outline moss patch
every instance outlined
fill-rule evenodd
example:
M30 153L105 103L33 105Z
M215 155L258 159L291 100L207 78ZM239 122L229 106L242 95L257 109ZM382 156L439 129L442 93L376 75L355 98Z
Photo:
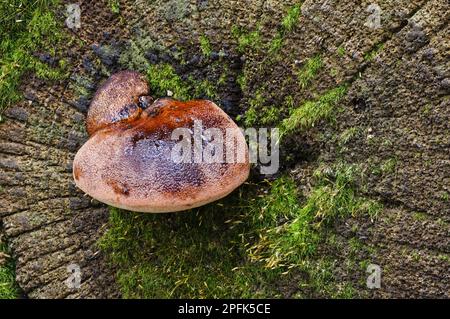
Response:
M58 5L59 1L55 0L43 0L30 2L20 0L4 1L0 3L0 13L1 17L0 32L2 36L0 44L1 67L0 74L0 112L13 103L22 98L18 88L22 75L26 72L35 72L39 77L52 80L61 78L66 75L64 62L58 62L58 66L51 66L35 57L34 54L38 50L46 53L50 57L54 57L57 53L55 50L56 44L64 37L60 31L60 26L52 10Z
M347 90L345 85L335 88L328 91L322 95L317 99L313 101L308 101L298 108L293 110L290 116L282 121L280 128L281 136L289 134L297 130L303 131L312 127L322 120L328 120L332 118L336 106L340 100L345 94Z
M271 196L263 200L271 202L271 211L267 212L263 210L253 212L261 220L268 219L272 221L259 236L258 242L249 248L252 259L264 261L266 267L272 268L283 267L287 272L303 262L305 258L314 254L323 237L322 228L330 225L339 219L366 213L372 217L376 216L382 207L378 203L358 196L354 186L354 179L358 167L341 164L332 166L323 166L318 168L314 174L315 184L305 201L301 204L295 201L286 203L286 199L295 198L296 187L291 180L279 179L273 184ZM289 222L283 223L276 223L280 218ZM292 196L286 196L287 192Z
M156 96L166 96L168 91L171 91L175 99L188 100L190 97L189 92L190 88L175 72L172 66L168 64L158 64L156 65L149 65L147 72L150 87L154 90Z
M218 98L217 90L221 82L219 81L215 84L206 79L201 80L199 81L190 75L186 80L182 80L180 76L176 73L174 68L170 64L164 63L153 65L149 65L147 72L149 83L155 96L167 96L169 92L175 99L184 100L188 100L205 96L211 99L215 99Z
M371 61L382 51L384 47L384 43L377 43L373 48L373 49L368 52L367 51L364 55L364 60L367 61Z
M119 0L109 0L108 3L111 10L114 14L119 14L120 12L120 4Z
M283 30L287 32L289 32L293 30L297 23L301 13L301 4L296 4L288 9L288 11L286 15L283 19L281 25Z
M241 27L237 26L233 26L231 32L233 37L237 39L238 45L238 51L240 52L244 52L249 49L253 49L258 48L261 44L261 36L259 28L256 29L251 31Z
M331 224L340 219L363 213L373 214L380 208L376 204L357 195L353 183L356 167L341 164L335 166L318 168L313 188L303 199L291 177L283 176L272 182L245 185L228 197L218 202L183 213L169 214L142 214L126 212L111 208L110 229L98 244L108 253L113 263L119 268L118 279L125 297L140 298L273 297L287 296L279 284L286 281L297 297L325 296L332 297L343 297L351 295L353 291L349 284L339 285L334 281L332 261L317 255L318 248L323 242ZM306 274L307 280L298 280L300 274Z
M19 290L15 281L15 266L14 261L10 257L10 252L7 247L5 243L1 242L1 237L0 239L0 299L15 299L19 297Z
M210 57L212 53L212 48L209 40L205 35L201 36L199 41L200 43L200 48L202 52L205 57Z
M340 46L339 48L338 46L337 52L338 56L342 58L346 55L346 51L344 47Z
M301 89L302 88L303 89L307 87L317 74L319 70L323 67L323 63L321 55L318 54L312 58L308 59L304 64L303 67L299 70L297 74Z
M294 29L298 21L301 14L301 3L296 4L289 8L279 27L277 32L275 36L271 41L269 45L269 53L274 54L278 52L281 49L285 35L290 32Z
M101 247L109 252L113 262L119 266L118 279L125 297L130 298L161 298L186 297L199 298L204 297L265 296L271 288L269 279L263 269L250 267L245 262L245 251L240 244L243 236L247 233L247 226L240 220L242 190L229 198L225 206L223 201L184 213L172 214L137 214L111 209L111 228L100 243ZM256 291L256 281L263 285L260 292Z
M294 101L292 96L286 96L283 102L278 105L271 105L266 102L266 98L264 94L264 88L260 88L255 91L254 97L248 100L249 108L245 113L243 122L246 127L263 126L278 126L283 115L293 109Z

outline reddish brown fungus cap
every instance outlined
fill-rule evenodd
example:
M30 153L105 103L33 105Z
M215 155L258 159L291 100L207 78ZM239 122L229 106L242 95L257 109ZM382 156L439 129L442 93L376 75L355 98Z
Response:
M197 100L182 102L166 98L157 100L142 110L142 103L138 106L140 97L148 95L148 85L140 75L134 72L125 71L114 75L99 89L93 100L86 120L90 138L80 149L74 159L73 172L76 185L86 193L98 200L113 206L139 212L175 212L203 205L226 196L245 181L249 174L248 151L243 134L230 117L211 101ZM181 162L174 159L173 155L174 147L181 142L172 135L175 129L185 129L189 132L195 132L195 123L201 123L203 130L213 128L223 133L223 161L197 162L193 160ZM235 156L237 152L243 152L242 160L227 161L226 153L230 148ZM195 139L192 135L191 150L195 149Z

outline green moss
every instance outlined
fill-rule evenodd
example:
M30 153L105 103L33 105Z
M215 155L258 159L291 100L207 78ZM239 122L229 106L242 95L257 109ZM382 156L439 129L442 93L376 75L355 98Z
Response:
M359 253L364 249L364 245L358 237L353 237L348 240L349 252L352 257L353 257Z
M284 136L298 130L304 131L312 127L322 120L328 120L332 118L336 105L345 94L347 90L345 86L341 86L330 90L314 101L308 101L298 108L293 110L290 116L282 121L280 125L280 130L281 136Z
M294 180L284 177L275 181L268 196L263 197L250 209L253 213L254 218L253 223L259 224L260 232L256 242L248 248L248 253L252 261L256 261L262 263L266 268L273 269L281 268L285 271L288 271L289 267L298 263L306 256L311 256L316 250L320 238L319 234L314 229L312 223L315 217L302 209L298 196L299 196ZM279 224L279 220L289 221Z
M384 43L377 43L373 48L373 49L368 52L364 54L364 60L367 61L371 61L382 51L384 47Z
M263 114L259 121L261 125L265 126L272 125L273 125L279 122L281 110L275 106L269 106L271 107L266 107Z
M31 61L30 67L32 67L34 72L39 78L51 80L58 80L63 78L68 74L66 73L65 73L63 68L54 68L47 65L36 59Z
M345 48L341 46L337 49L337 52L339 56L340 58L341 56L341 58L345 56L346 52Z
M13 260L9 256L10 252L7 247L5 243L1 242L1 237L0 240L0 299L15 299L19 297L19 290L17 285L15 281L15 265Z
M247 209L255 200L244 198L242 189L225 200L183 213L175 214L137 214L111 209L110 230L101 240L100 247L109 252L113 262L119 266L118 279L124 296L130 298L166 298L189 297L194 298L217 297L256 297L279 296L274 289L273 281L277 276L277 271L268 271L259 265L255 265L248 260L245 243L255 231L248 223L254 219Z
M336 270L339 266L335 260L324 258L319 261L319 262L309 265L305 269L310 277L310 283L305 285L308 289L319 292L318 298L348 299L357 298L359 294L350 282L340 281L336 280L335 276Z
M303 66L298 72L297 75L300 85L302 89L306 88L308 85L314 78L318 72L323 66L323 62L320 53L312 58L308 59Z
M421 212L414 212L413 215L413 219L417 220L418 221L423 221L428 219L427 215L425 214L427 213Z
M281 130L281 134L288 134L293 131L296 124L300 125L305 130L313 126L317 122L322 119L326 119L331 118L333 114L332 109L339 99L345 92L345 87L344 86L331 90L327 92L316 101L312 101L306 102L301 108L295 108L294 98L290 95L285 97L283 102L278 105L268 105L264 96L264 88L257 89L253 98L248 101L249 107L244 116L244 123L247 127L258 126L278 126ZM282 117L287 112L291 112L291 116L281 122ZM351 132L347 132L349 135Z
M246 127L252 127L256 125L258 121L258 116L257 112L255 108L251 106L245 113L244 116L244 123Z
M273 39L271 41L269 47L269 53L272 54L273 54L279 51L281 48L283 44L283 36L281 33L277 33Z
M309 197L308 209L315 211L315 217L320 219L319 223L325 222L326 224L330 224L339 217L355 216L359 214L367 214L373 218L376 217L382 208L381 204L374 201L363 198L357 194L355 184L355 178L361 172L357 166L340 163L332 166L322 166L314 172L315 177L318 181L317 186Z
M182 100L188 100L192 97L189 93L190 87L180 78L171 65L167 64L159 64L155 65L149 65L147 72L148 81L150 86L155 93L156 96L162 97L167 95L167 91L172 91L174 98Z
M297 23L299 18L301 14L301 4L296 4L288 9L287 15L283 18L281 25L283 30L287 32L288 32L292 31Z
M237 39L238 45L238 49L240 52L244 52L249 49L254 49L260 47L261 43L261 36L260 31L258 26L257 30L249 31L241 27L234 25L232 28L231 32L233 37Z
M295 105L295 101L293 97L294 96L289 95L284 98L283 107L288 110L292 110L293 109Z
M247 80L244 72L243 72L239 74L237 78L237 82L240 87L242 91L246 91L245 90L247 86Z
M180 76L175 71L172 65L164 63L154 65L148 65L147 74L150 86L152 89L152 94L159 97L166 96L168 91L171 91L175 99L184 100L188 100L198 98L206 98L214 100L220 99L217 91L220 85L224 84L226 80L222 80L223 73L215 83L213 83L207 79L197 79L190 75L186 80L182 80Z
M241 242L248 232L248 225L242 222L243 206L250 204L242 201L242 189L225 200L187 212L175 214L137 214L111 209L111 228L100 243L101 247L110 253L113 262L120 266L118 277L124 296L130 298L150 298L189 297L196 298L213 297L260 296L273 295L271 284L271 275L261 268L253 267L246 263L245 250Z
M333 68L331 69L330 70L330 75L333 77L337 77L339 73L339 71L337 69Z
M420 261L422 257L420 251L415 249L413 249L410 254L410 258L411 257L413 261L418 262Z
M310 294L303 292L306 291L313 291L315 298L329 298L348 299L358 297L358 294L350 282L340 282L336 280L335 275L337 267L336 261L329 258L324 257L314 261L306 260L302 263L302 270L305 276L309 278L308 280L302 280L299 284L298 291L293 296L293 298L311 298Z
M422 113L425 116L431 115L430 114L432 110L432 105L430 104L426 104L423 106Z
M342 132L339 136L338 141L339 146L341 146L341 147L347 144L348 143L361 132L361 129L358 127L350 127Z
M257 89L255 95L253 98L249 100L249 107L244 116L244 123L246 127L261 126L276 125L279 121L281 114L281 110L279 107L265 104L266 99L264 97L263 93L263 89Z
M68 74L62 70L53 69L39 61L33 54L37 50L55 54L54 48L64 36L60 33L60 26L52 10L58 5L59 1L53 0L27 2L19 0L13 0L0 2L0 13L2 17L2 22L0 25L0 32L2 36L0 44L0 54L2 62L0 72L0 111L2 111L7 107L21 98L21 93L17 90L23 74L26 72L34 72L40 77L47 79L58 79Z
M206 80L201 81L198 83L194 80L191 81L191 85L194 89L193 97L205 97L209 99L215 100L219 99L219 96L217 92L218 87L220 84L218 80L218 82L214 84L208 80L204 79Z
M202 35L200 38L199 43L200 41L200 48L202 52L205 57L210 57L212 53L212 50L211 45L208 38L206 36Z
M288 9L286 16L283 18L279 28L273 39L270 42L268 48L270 54L274 54L278 52L282 47L285 35L293 30L295 27L301 14L301 4L296 4Z
M286 14L283 18L273 39L268 43L264 43L264 48L266 48L270 54L276 54L282 47L285 35L290 32L293 31L298 21L301 14L301 3L294 5L288 9ZM238 41L238 50L242 53L250 49L252 50L260 48L262 46L261 31L261 26L259 25L252 31L239 26L234 25L231 30L231 34Z
M224 65L223 70L217 82L217 86L222 86L226 85L229 75L229 73L230 71L228 66L226 65Z
M248 103L249 104L249 108L246 112L244 116L245 118L244 122L247 127L256 126L259 122L260 114L258 114L263 108L264 102L265 104L265 99L263 93L263 89L257 89L253 98L250 99Z
M123 68L136 70L147 74L152 92L156 96L160 97L168 95L168 90L173 93L174 98L185 100L196 98L209 98L214 100L219 98L218 91L219 87L227 84L227 79L230 73L228 65L218 63L210 65L215 78L197 78L192 75L182 79L175 71L174 65L184 65L186 55L183 49L172 51L162 46L148 37L139 37L129 41L127 50L123 51L119 58L119 62ZM145 52L154 51L166 54L171 57L173 62L169 63L165 63L151 64L145 56ZM203 44L204 53L208 55L212 53Z
M120 4L119 0L108 0L111 11L115 14L120 14Z
M387 174L393 173L397 164L397 158L392 158L385 160L381 165L381 169L382 173Z
M309 280L301 282L298 288L307 292L298 296L324 295L334 297L351 296L353 292L348 285L337 285L332 274L335 264L316 255L318 246L322 243L326 232L337 218L346 218L352 214L369 213L368 200L357 195L353 183L354 168L343 164L326 168L322 167L315 173L313 188L303 202L293 179L284 175L271 183L248 184L221 201L182 213L174 214L139 214L120 211L111 207L110 228L98 245L110 255L112 262L119 268L118 279L124 296L130 298L193 298L280 297L277 283L288 281L292 286L292 276L301 272L307 272Z
M145 53L151 50L160 50L164 49L149 37L140 37L130 41L127 49L123 51L119 58L119 63L125 68L142 72L146 72L150 66L149 62L145 56Z
M73 92L76 99L84 98L86 99L90 98L93 93L91 89L94 85L93 81L91 78L83 76L75 75L74 76L74 81L71 81L69 85Z
M394 172L397 164L397 160L394 156L394 158L390 158L385 160L378 164L379 163L375 164L371 167L371 172L373 175L377 175L377 176L390 174ZM374 161L374 159L371 160Z

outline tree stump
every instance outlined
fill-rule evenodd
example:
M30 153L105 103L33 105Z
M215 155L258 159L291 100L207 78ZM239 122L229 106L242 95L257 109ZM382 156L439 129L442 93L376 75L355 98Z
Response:
M301 179L319 160L333 162L338 151L332 135L352 127L361 127L361 132L343 151L344 158L353 163L382 166L388 159L395 158L395 174L372 173L363 192L384 202L385 208L381 220L362 237L379 248L378 261L386 270L382 288L374 294L380 297L449 297L450 285L448 263L443 256L450 254L449 230L450 214L450 169L449 152L450 144L449 5L447 0L381 1L374 5L369 1L304 1L298 23L292 31L280 28L287 9L298 1L249 0L243 1L174 0L164 1L120 1L120 13L113 13L108 1L77 1L81 8L81 29L66 31L79 40L59 47L71 66L71 76L57 83L41 80L31 73L22 80L23 101L7 109L4 122L0 126L0 218L2 230L8 239L16 259L17 282L28 298L112 298L120 296L113 268L96 245L108 222L108 208L76 190L72 177L72 159L87 138L84 121L91 94L108 75L120 69L129 68L144 72L149 65L162 61L173 63L165 52L179 49L190 59L184 68L174 66L180 75L194 72L198 77L210 71L201 63L199 38L208 37L215 55L224 54L231 69L230 80L218 95L220 104L229 114L237 115L248 109L248 102L259 88L270 93L271 106L281 102L289 94L300 104L327 90L343 84L348 85L348 94L342 103L336 126L315 127L316 132L329 133L330 139L322 142L315 141L308 144L316 156L289 164L286 169ZM297 74L308 59L320 54L325 66L304 90L298 86ZM258 32L257 44L249 48L233 35L233 26ZM274 58L268 58L267 49L278 34L283 34L282 46ZM81 272L81 287L71 286L71 265L78 265ZM241 90L238 84L238 74L246 74L246 87ZM419 253L420 261L404 255L405 251ZM294 143L304 145L305 135L292 138ZM425 220L414 219L414 212L424 212ZM59 13L64 20L65 4L72 3L66 0Z

